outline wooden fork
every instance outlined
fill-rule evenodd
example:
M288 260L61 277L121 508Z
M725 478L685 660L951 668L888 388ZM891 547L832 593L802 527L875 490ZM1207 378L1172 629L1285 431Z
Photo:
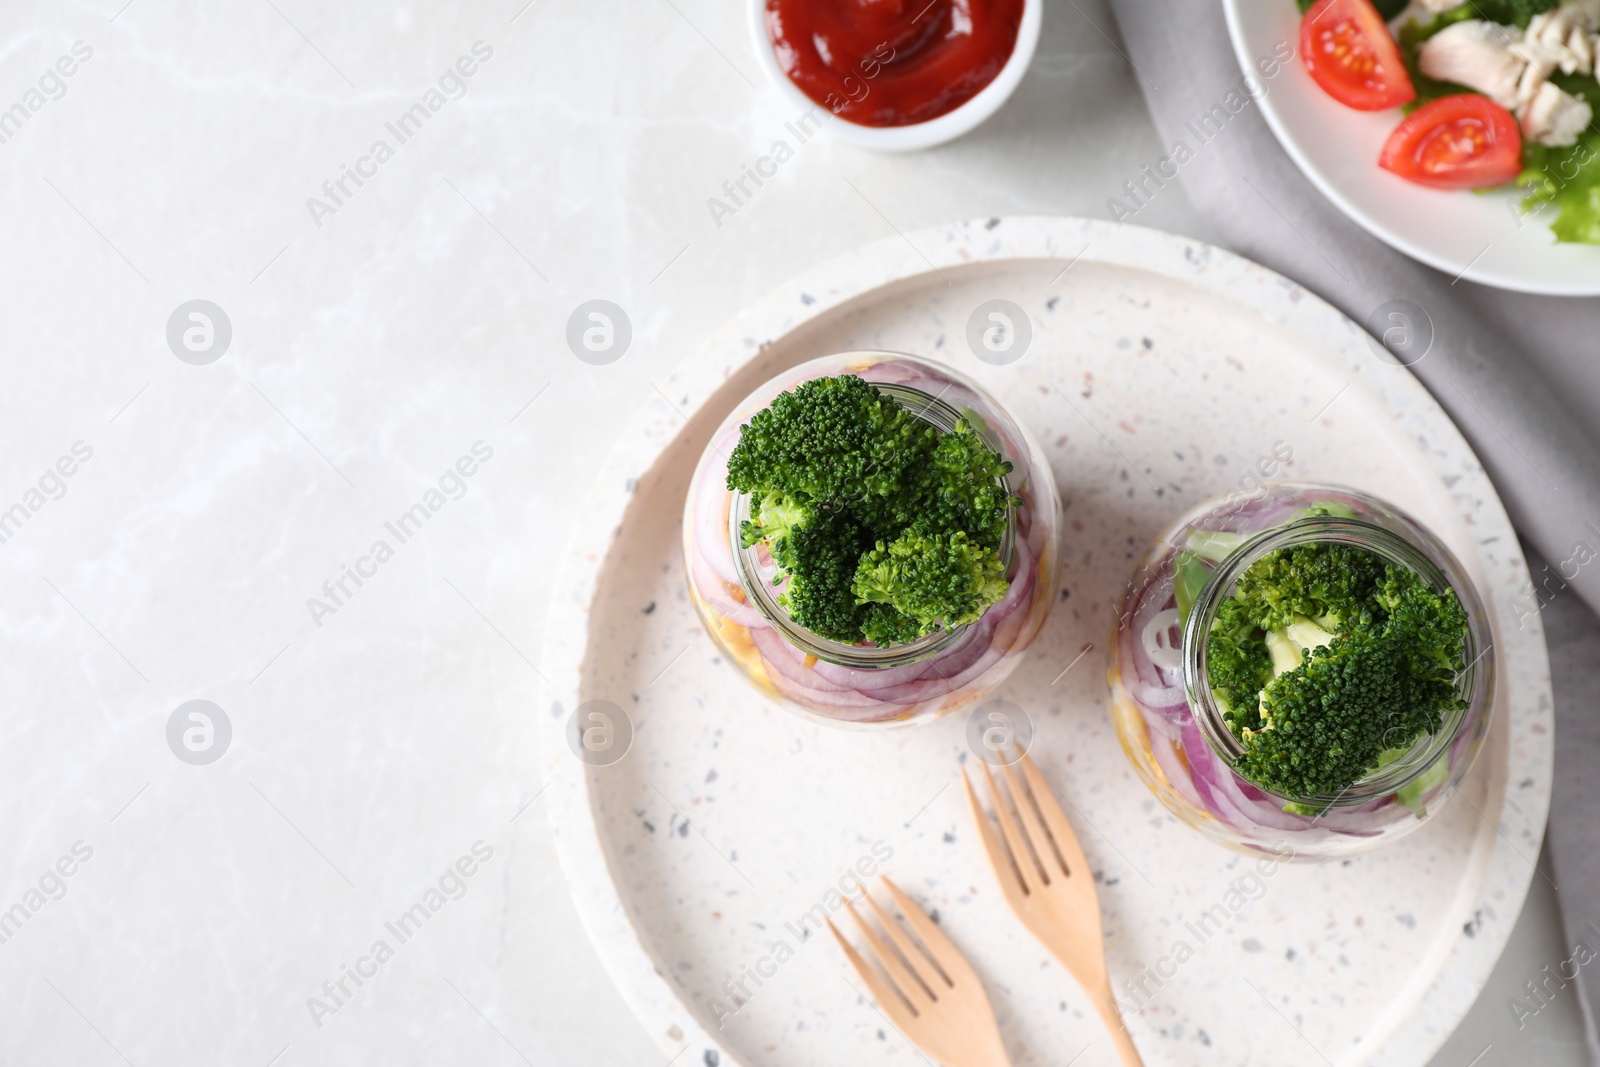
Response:
M868 956L876 960L878 967L871 966L828 920L828 925L852 965L884 1013L907 1039L943 1067L1011 1067L990 1003L971 965L932 920L884 875L879 877L918 939L915 943L868 892L863 896L894 948L887 947L847 898L845 904L865 939Z
M1020 777L1009 762L1002 765L1016 816L986 763L982 764L1004 840L997 838L963 767L962 774L969 806L993 871L1013 912L1079 983L1090 998L1106 1026L1124 1065L1142 1067L1142 1060L1124 1024L1111 991L1105 957L1102 923L1093 878L1073 828L1028 755L1019 753Z

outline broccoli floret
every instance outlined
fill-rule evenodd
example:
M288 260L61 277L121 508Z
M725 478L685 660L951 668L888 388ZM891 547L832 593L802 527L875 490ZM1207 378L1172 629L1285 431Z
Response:
M1287 547L1270 553L1255 562L1239 577L1234 597L1246 603L1260 628L1267 630L1285 628L1298 617L1310 618L1327 630L1336 630L1343 621L1357 622L1385 568L1381 560L1372 553L1353 545L1334 543L1312 543Z
M1404 639L1408 670L1416 677L1451 684L1464 665L1462 661L1463 638L1468 626L1467 617L1453 590L1436 591L1407 569L1390 566L1374 595L1378 607L1389 615L1387 625L1390 632Z
M798 499L774 492L752 500L751 518L742 523L740 529L742 544L747 548L759 541L765 543L780 567L787 568L793 565L788 559L788 539L795 529L806 524L811 518L811 509Z
M979 618L1008 589L998 555L1011 511L1022 504L1003 484L1012 467L965 417L944 434L858 376L812 379L781 395L748 422L728 460L728 488L751 496L750 517L739 528L743 547L764 543L778 568L779 600L797 623L833 641L904 644L937 629L965 625Z
M1444 715L1463 706L1457 687L1468 621L1452 589L1435 589L1413 570L1387 563L1366 549L1335 543L1315 543L1276 550L1252 566L1216 614L1208 655L1209 677L1230 729L1245 747L1234 769L1259 786L1293 797L1334 796L1440 726Z
M871 603L866 605L862 623L862 636L876 646L889 646L915 641L924 634L922 626L918 621L886 603Z
M914 520L928 529L967 531L975 542L992 549L999 549L1010 509L1021 503L1005 490L999 480L1012 471L1012 464L1000 457L966 420L962 418L952 432L941 435L933 452L931 466Z
M853 643L861 638L864 610L850 587L857 561L872 544L871 532L842 512L820 510L810 523L795 529L787 538L787 565L778 601L797 623L827 639Z
M1210 684L1214 695L1236 733L1243 728L1260 729L1258 706L1260 691L1272 675L1272 664L1263 633L1240 601L1230 598L1221 602L1213 621L1207 656Z
M974 622L990 604L1001 598L1008 587L998 553L969 539L964 531L947 534L928 533L915 527L890 543L880 541L860 559L852 587L859 602L891 605L917 623L922 634Z
M820 504L851 506L871 519L903 527L915 519L915 501L906 490L918 482L938 443L938 431L855 375L811 379L776 397L770 407L757 413L741 430L740 440L728 459L728 488L748 493L781 493Z
M1330 645L1314 649L1296 669L1274 678L1261 693L1262 729L1242 735L1245 751L1235 766L1243 776L1270 789L1298 797L1334 796L1375 768L1380 754L1399 740L1407 747L1416 737L1439 729L1443 705L1452 702L1454 689L1441 693L1407 673L1403 645L1376 633L1354 631L1336 638Z

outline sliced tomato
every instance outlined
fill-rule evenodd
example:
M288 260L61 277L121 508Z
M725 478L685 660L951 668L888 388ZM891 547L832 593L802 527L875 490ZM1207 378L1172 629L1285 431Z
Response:
M1380 154L1379 166L1415 183L1437 188L1463 189L1494 187L1513 180L1521 170L1522 141L1518 122L1508 110L1488 98L1472 93L1463 93L1430 101L1405 118L1391 133Z
M1385 110L1415 100L1416 94L1398 46L1371 0L1318 0L1304 14L1301 25L1301 57L1312 77L1329 96L1354 109L1368 111Z

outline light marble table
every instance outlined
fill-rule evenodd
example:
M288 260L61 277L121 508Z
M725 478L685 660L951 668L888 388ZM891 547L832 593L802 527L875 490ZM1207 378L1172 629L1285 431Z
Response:
M770 147L791 115L758 77L735 0L503 0L424 5L302 0L13 0L0 16L0 200L8 225L0 256L6 347L0 469L0 622L6 649L0 682L0 910L0 1064L665 1063L613 989L575 920L539 804L530 714L555 553L573 532L568 516L623 422L711 329L784 278L864 241L953 219L1004 214L1091 214L1159 148L1101 2L1048 3L1040 52L1013 102L977 133L933 153L885 158L812 139L733 214L714 220L706 201ZM1517 1030L1505 1000L1563 951L1549 885L1541 879L1490 988L1436 1064L1580 1063L1577 1008L1569 992ZM594 298L615 302L632 326L628 351L609 366L579 362L564 339L572 312ZM1206 237L1175 185L1141 210L1138 223Z

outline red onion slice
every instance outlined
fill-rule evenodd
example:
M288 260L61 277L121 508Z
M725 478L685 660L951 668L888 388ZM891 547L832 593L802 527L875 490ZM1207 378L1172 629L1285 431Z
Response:
M810 694L837 693L853 694L854 691L827 681L805 666L800 654L771 629L763 626L750 628L751 637L770 675L781 674L795 685Z

